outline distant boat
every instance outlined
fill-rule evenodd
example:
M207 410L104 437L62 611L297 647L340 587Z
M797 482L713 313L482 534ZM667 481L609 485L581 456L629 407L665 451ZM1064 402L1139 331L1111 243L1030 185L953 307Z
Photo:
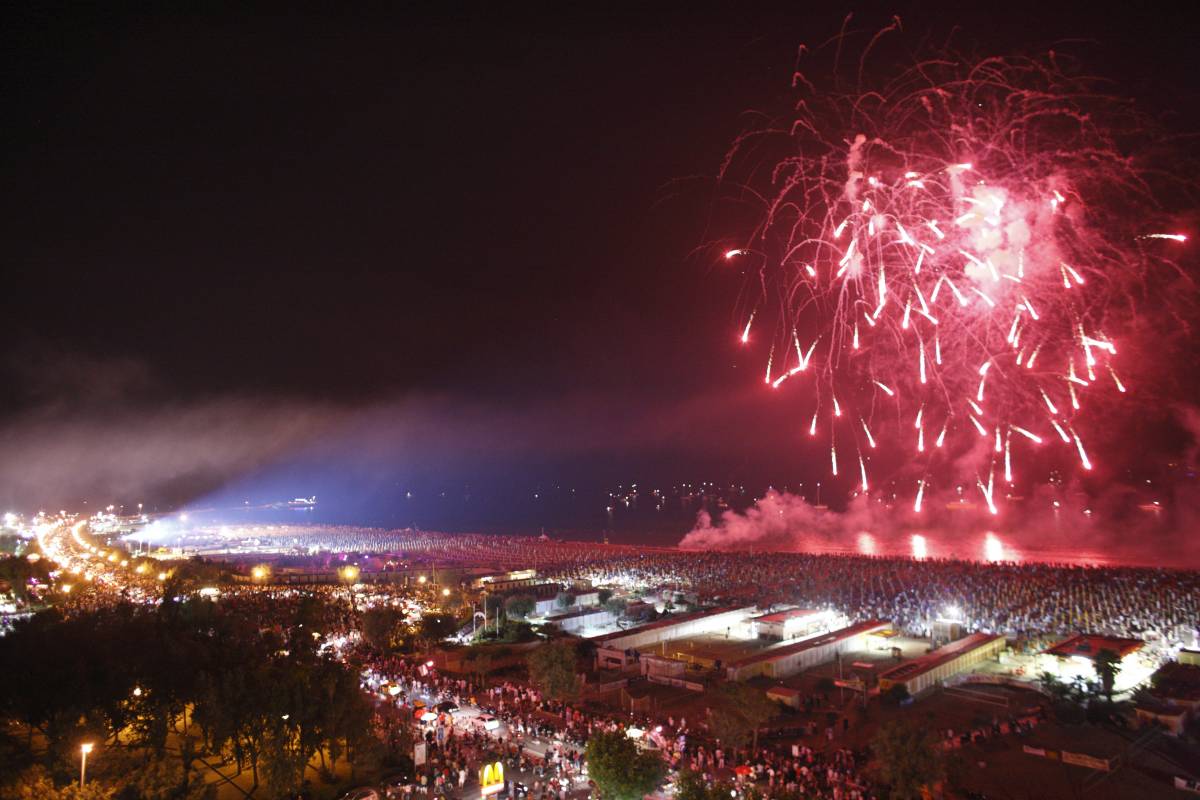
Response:
M317 499L315 495L308 498L295 498L286 504L290 508L300 510L308 510L314 507L317 503Z

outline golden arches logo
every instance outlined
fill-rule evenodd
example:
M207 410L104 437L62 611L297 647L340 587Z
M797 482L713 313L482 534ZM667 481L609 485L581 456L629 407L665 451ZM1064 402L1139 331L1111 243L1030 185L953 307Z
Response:
M498 761L493 763L485 765L481 770L480 775L481 794L485 796L502 790L505 781L503 764Z

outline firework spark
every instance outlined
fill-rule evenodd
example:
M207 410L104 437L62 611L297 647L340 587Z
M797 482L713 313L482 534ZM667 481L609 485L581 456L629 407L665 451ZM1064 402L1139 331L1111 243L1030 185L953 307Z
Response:
M808 434L816 436L816 408L827 402L834 408L828 434L832 472L837 473L836 436L858 449L881 447L893 428L880 412L916 422L918 459L905 466L930 477L972 448L972 433L993 438L993 459L1003 454L1004 478L1012 483L1016 459L1045 440L1033 430L1045 419L1067 446L1073 444L1084 470L1093 467L1077 431L1089 427L1082 396L1090 410L1133 391L1117 377L1117 346L1107 333L1126 333L1136 315L1131 289L1148 269L1170 263L1167 251L1189 241L1184 233L1144 233L1159 226L1154 199L1129 188L1146 186L1105 125L1107 101L1086 81L1065 76L1051 58L971 61L939 55L877 85L860 83L855 91L819 91L808 77L795 83L802 92L793 126L745 132L727 155L720 177L732 183L744 160L763 151L745 145L776 135L785 144L769 190L746 193L764 198L764 215L748 243L763 259L754 284L754 308L773 315L774 341L763 355L786 354L779 377L805 372L788 390L814 411ZM925 449L922 418L944 418L934 449ZM996 512L992 466L987 482L976 480L991 513ZM1105 199L1132 197L1119 211ZM918 480L916 509L930 481ZM865 463L860 456L861 485L867 491ZM740 337L747 344L753 312ZM814 343L802 353L800 338ZM1106 369L1112 381L1095 380ZM726 259L747 251L725 250Z

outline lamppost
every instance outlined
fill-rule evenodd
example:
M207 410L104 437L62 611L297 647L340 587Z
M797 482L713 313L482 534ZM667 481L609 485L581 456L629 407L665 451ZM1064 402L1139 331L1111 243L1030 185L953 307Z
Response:
M86 777L86 769L87 757L90 752L92 752L94 745L90 742L85 742L80 745L81 758L80 789L83 789Z
M353 588L359 577L360 573L359 567L355 565L347 565L339 571L340 578L345 581L349 588L352 610L357 611L355 594Z

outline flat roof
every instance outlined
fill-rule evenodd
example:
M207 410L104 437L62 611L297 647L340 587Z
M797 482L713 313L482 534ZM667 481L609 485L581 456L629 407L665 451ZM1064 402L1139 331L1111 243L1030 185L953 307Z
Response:
M1103 650L1110 650L1122 658L1141 649L1145 643L1139 639L1107 636L1094 634L1078 634L1058 643L1042 653L1061 657L1078 656L1094 659L1097 654Z
M546 617L547 621L552 621L556 622L595 614L612 613L603 606L586 606L584 607L573 607L571 610L564 613L556 614L552 613Z
M704 618L734 611L742 610L750 606L738 605L733 605L680 614L673 614L648 623L624 630L618 631L598 637L592 640L601 646L610 641L659 628L669 627Z
M922 674L1003 637L997 634L975 633L948 644L912 661L894 666L879 674L879 680L905 681Z
M783 646L771 648L731 663L730 667L738 668L761 662L771 661L801 652L834 643L890 625L886 620L870 620L839 629L822 635Z
M793 619L816 615L824 614L824 611L813 609L792 609L758 616L752 618L753 621L774 623L787 621Z

